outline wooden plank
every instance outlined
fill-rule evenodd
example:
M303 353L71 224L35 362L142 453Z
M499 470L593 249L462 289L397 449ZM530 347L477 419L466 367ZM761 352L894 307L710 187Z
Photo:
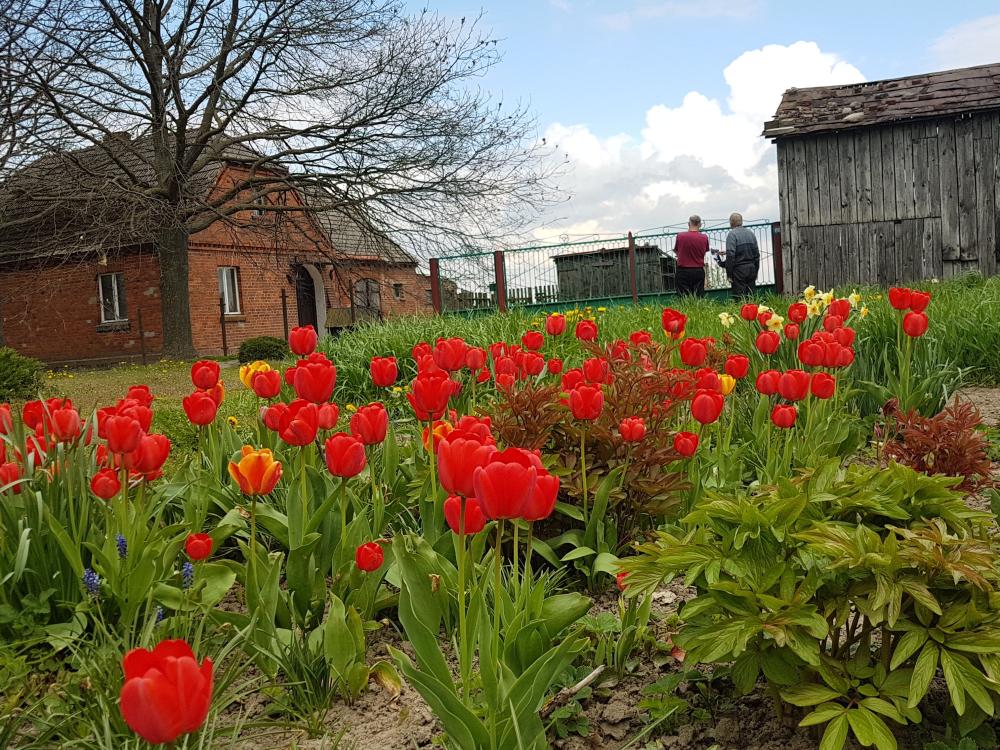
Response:
M899 218L897 210L894 147L894 131L890 128L882 129L881 144L881 159L882 181L884 194L883 205L883 219L888 220Z
M790 170L788 169L789 151L789 143L780 141L777 146L777 151L779 175L779 195L782 230L782 238L783 260L785 272L792 284L790 288L795 289L794 283L795 275L794 271L798 253L796 232L790 197L794 189Z
M978 229L976 214L977 203L976 194L975 153L975 140L979 125L970 117L964 117L956 123L956 153L958 169L959 248L959 260L964 261L977 261Z
M872 221L880 221L885 218L883 198L884 191L883 186L883 178L881 162L881 138L883 130L879 128L869 130L869 173L871 182L872 210Z
M933 217L924 220L922 233L920 238L921 248L921 279L938 279L942 276L943 266L940 249L941 218Z
M997 143L994 138L992 118L977 117L980 134L975 143L975 168L977 204L976 208L977 226L977 259L979 263L979 270L986 275L995 274L996 266L995 254L996 244L996 204L995 187L997 183L996 162Z
M841 200L843 211L841 223L848 224L859 220L860 212L860 197L858 193L855 166L855 147L853 135L848 133L838 135L838 147L840 163L840 176Z
M995 112L991 115L994 143L997 147L994 156L994 173L997 179L994 185L994 206L1000 208L1000 112ZM1000 267L1000 212L996 210L994 224L993 273Z
M815 149L817 164L817 174L818 182L817 186L818 202L819 224L828 225L831 220L831 197L830 174L827 144L829 137L821 136L815 139Z
M912 147L909 129L903 125L898 125L893 128L893 156L895 172L896 218L901 219L912 218L915 213L913 183L913 162Z
M842 222L843 209L840 185L840 158L838 144L840 136L835 134L828 137L826 143L829 177L827 188L830 195L830 218L828 224L833 226Z
M863 129L854 134L855 169L859 206L858 221L867 223L872 221L873 217L872 179L870 149L870 139L869 130Z
M817 147L816 139L806 139L805 144L804 158L806 176L808 188L807 209L809 224L822 224L819 204L820 187L818 170Z
M958 173L956 149L955 145L956 131L954 122L949 120L938 124L938 156L941 208L941 236L942 260L947 261L958 260L960 253L958 190Z
M912 146L914 169L915 217L921 218L931 215L930 201L929 174L930 169L929 160L929 143L927 137L918 137L913 140Z
M926 131L926 137L928 168L927 178L928 182L929 208L929 216L940 217L941 213L940 155L939 150L939 123L935 122L928 125Z
M895 266L895 240L894 229L895 223L887 221L879 223L877 228L879 247L879 260L877 276L877 281L880 286L888 286L894 284L896 271Z
M811 225L809 213L809 184L806 172L805 147L803 139L796 139L794 144L792 167L794 171L794 178L795 190L794 194L795 202L795 208L798 226Z

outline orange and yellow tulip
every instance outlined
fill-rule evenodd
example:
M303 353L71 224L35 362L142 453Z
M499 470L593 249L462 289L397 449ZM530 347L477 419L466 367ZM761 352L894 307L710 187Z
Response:
M272 491L281 477L282 469L281 463L275 460L270 449L255 449L251 446L247 445L242 447L242 455L238 462L233 461L229 463L228 469L231 476L245 495L266 495Z

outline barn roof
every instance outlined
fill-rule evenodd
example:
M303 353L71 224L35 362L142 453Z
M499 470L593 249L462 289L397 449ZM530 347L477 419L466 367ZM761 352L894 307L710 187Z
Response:
M793 88L786 91L773 119L765 124L763 135L774 139L824 132L829 132L916 119L924 119L1000 108L1000 63L911 76L853 84L807 88Z

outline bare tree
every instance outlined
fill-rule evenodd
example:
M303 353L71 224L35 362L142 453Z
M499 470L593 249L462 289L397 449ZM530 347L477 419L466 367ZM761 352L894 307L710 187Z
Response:
M21 71L37 100L60 127L34 134L54 155L7 176L8 194L31 210L6 220L38 234L62 233L61 248L151 242L160 260L165 352L179 357L192 353L188 292L188 237L218 221L238 221L236 214L263 201L270 212L292 211L293 206L267 198L295 190L317 210L347 210L371 227L405 236L419 256L422 242L470 244L517 232L551 196L548 165L526 108L505 106L477 87L478 80L498 59L497 46L474 21L444 19L428 12L407 16L398 0L73 0L19 0L4 20L18 34L37 40L44 65ZM240 177L224 190L206 189L206 174L232 159L245 166ZM42 175L57 162L74 171L75 190L45 185ZM113 237L91 236L73 216L102 216L114 223ZM78 150L66 150L67 137Z

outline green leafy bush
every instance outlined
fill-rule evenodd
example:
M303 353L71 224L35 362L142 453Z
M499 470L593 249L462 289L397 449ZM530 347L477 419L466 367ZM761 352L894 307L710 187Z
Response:
M686 650L689 663L731 663L731 678L741 693L752 691L761 675L786 704L807 709L801 725L826 725L822 749L841 750L850 731L862 745L892 750L897 747L887 721L903 724L921 722L920 705L936 675L942 674L954 709L967 733L993 713L1000 677L1000 556L987 535L991 515L967 508L962 495L953 489L960 479L925 476L903 466L842 468L831 462L794 480L782 479L773 487L736 495L707 493L701 505L683 521L683 528L661 532L624 566L629 572L629 594L649 591L665 578L682 575L699 593L680 610L683 626L674 643Z
M42 364L36 360L21 355L13 349L8 347L0 347L0 401L25 400L37 397L41 387L41 376Z
M288 356L289 350L286 342L279 338L271 336L261 336L245 340L240 346L238 356L240 364L244 364L258 360L282 360Z

